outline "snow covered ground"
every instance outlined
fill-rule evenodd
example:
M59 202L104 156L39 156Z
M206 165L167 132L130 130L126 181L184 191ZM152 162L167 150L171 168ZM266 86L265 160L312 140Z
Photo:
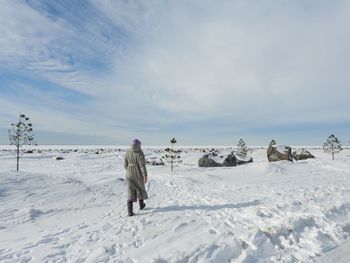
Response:
M140 211L135 207L136 217L126 217L126 186L122 161L125 149L117 150L111 147L79 147L58 146L45 148L45 152L25 154L20 164L21 172L14 172L15 160L7 151L0 151L0 262L234 262L336 262L349 262L350 208L350 150L345 150L336 156L336 160L332 161L330 156L320 150L310 149L317 158L292 163L285 161L268 164L265 149L258 149L253 152L254 163L230 168L197 168L197 161L203 154L201 149L184 149L182 156L184 162L171 173L168 166L148 166L149 175L147 209ZM148 158L162 155L158 148L144 150ZM223 155L229 153L231 149L219 149ZM64 160L53 160L54 156L63 156Z

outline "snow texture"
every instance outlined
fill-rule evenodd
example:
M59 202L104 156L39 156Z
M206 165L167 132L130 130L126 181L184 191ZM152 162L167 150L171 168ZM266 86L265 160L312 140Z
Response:
M21 161L21 172L14 172L15 162L13 155L6 151L0 151L0 262L197 262L242 262L246 263L263 262L345 262L349 258L350 212L350 150L343 150L334 161L320 149L311 149L316 158L297 162L284 161L269 163L266 158L266 149L255 149L253 155L254 163L235 167L197 168L198 159L203 155L202 148L183 149L182 156L183 162L171 174L169 166L148 166L149 175L147 209L140 211L136 205L134 217L127 217L125 173L122 164L125 148L106 147L102 150L89 147L47 146L25 155ZM165 152L152 148L145 148L145 155L150 157L161 156ZM233 149L218 149L218 156L229 154ZM64 160L54 161L54 156L63 156Z

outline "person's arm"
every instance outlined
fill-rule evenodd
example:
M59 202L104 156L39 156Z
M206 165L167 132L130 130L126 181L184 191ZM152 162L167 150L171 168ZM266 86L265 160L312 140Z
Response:
M124 166L125 170L126 170L128 166L127 154L126 152L124 159Z
M146 163L144 154L142 153L140 158L139 165L144 179L144 183L147 183L148 173L147 175Z

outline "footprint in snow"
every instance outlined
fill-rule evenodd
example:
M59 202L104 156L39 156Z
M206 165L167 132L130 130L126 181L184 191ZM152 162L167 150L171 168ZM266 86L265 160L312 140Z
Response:
M83 229L88 227L88 225L86 224L81 224L80 226L79 224L77 228L79 229Z
M58 240L52 237L46 237L42 239L37 243L40 244L46 244L56 240Z
M208 232L213 235L216 235L217 233L217 231L213 229L209 229L209 231Z
M176 232L180 231L189 224L185 222L184 222L180 224L174 228L174 232Z

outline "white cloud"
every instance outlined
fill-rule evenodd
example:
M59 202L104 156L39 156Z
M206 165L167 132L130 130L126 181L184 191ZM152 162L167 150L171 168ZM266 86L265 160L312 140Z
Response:
M271 11L250 9L252 6L240 8L243 13L236 17L236 2L232 2L232 7L213 4L205 7L204 17L191 9L174 21L166 21L171 27L165 28L150 39L129 67L130 71L135 73L139 85L146 87L154 96L154 100L162 109L182 113L200 113L204 111L211 116L232 110L232 117L238 117L243 113L248 116L255 111L262 111L276 117L287 118L291 110L300 115L304 109L315 107L322 115L325 102L333 106L349 94L344 88L350 80L345 71L349 63L340 56L348 56L349 29L338 30L349 22L349 4L340 3L327 14L324 9L307 14L302 6L295 5L271 7ZM252 10L256 16L251 15L252 21L247 21L244 15L248 15ZM342 83L331 92L332 86L341 79ZM302 14L290 13L291 9L297 9ZM177 13L168 16L177 18ZM272 105L278 105L276 110Z
M0 9L0 39L0 63L5 64L13 71L33 74L65 87L91 95L93 98L87 107L78 110L76 114L68 114L46 104L32 108L40 112L41 126L50 129L45 123L52 114L59 116L55 130L74 132L93 131L97 125L97 134L123 138L149 131L149 136L157 130L161 136L166 136L169 128L176 124L182 125L193 124L193 128L201 132L202 126L196 128L195 123L206 123L208 128L217 120L227 120L229 129L236 123L236 130L289 124L349 122L347 99L350 94L348 89L350 78L348 73L350 54L348 50L350 39L350 4L346 1L283 1L219 1L122 1L100 0L87 2L88 8L64 9L66 16L45 12L44 2L33 1L31 6L18 1L6 1ZM61 2L53 2L56 9L62 8ZM75 5L67 0L67 6Z

